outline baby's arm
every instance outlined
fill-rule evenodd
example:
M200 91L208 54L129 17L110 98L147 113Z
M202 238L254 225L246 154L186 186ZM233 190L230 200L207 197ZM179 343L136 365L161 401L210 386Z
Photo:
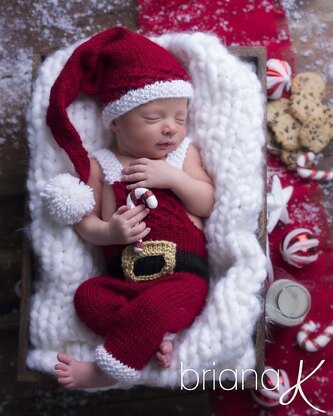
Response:
M95 200L95 206L92 212L84 217L75 227L76 232L85 240L95 245L126 244L134 243L148 234L150 230L142 220L149 212L142 204L132 209L128 206L121 206L116 212L114 202L108 201L112 204L109 208L110 214L110 221L102 221L102 213L103 175L100 166L96 160L90 159L90 173L88 185L92 187ZM111 199L114 198L113 193Z
M203 167L199 151L193 144L188 149L183 167L183 171L179 171L179 176L170 189L181 199L186 209L191 212L191 213L200 217L207 217L210 213L213 207L214 201L214 187L211 179Z
M130 190L140 187L170 189L181 199L184 206L188 211L197 216L201 217L205 217L209 215L212 209L214 202L214 189L212 181L202 166L200 154L198 150L195 146L191 145L188 149L182 171L172 166L163 160L153 160L145 158L138 159L132 162L128 168L123 169L123 174L122 179L131 183L126 187Z

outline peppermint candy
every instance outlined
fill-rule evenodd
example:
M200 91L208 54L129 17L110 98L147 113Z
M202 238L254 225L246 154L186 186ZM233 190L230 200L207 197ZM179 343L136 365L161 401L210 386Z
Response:
M290 90L291 86L291 68L287 61L276 59L271 59L267 61L267 73L266 71L267 79L267 94L269 99L276 100L282 97L283 93Z
M290 383L289 378L285 370L281 369L277 371L272 368L273 367L266 366L264 371L264 375L263 382L264 387L257 390L251 390L252 396L256 402L262 406L267 407L273 407L279 405L281 396L288 390L290 389Z
M317 260L319 254L318 253L319 240L315 238L313 234L310 230L303 228L298 228L286 234L281 243L280 247L280 251L282 255L284 260L291 265L298 268L302 268L304 265L309 264Z

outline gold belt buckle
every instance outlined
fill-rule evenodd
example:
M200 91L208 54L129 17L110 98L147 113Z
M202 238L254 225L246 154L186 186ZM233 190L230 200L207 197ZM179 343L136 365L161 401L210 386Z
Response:
M149 241L143 242L143 251L135 254L133 245L129 245L123 250L121 259L122 263L122 267L126 280L137 282L152 280L165 275L173 273L176 263L176 243L161 240L163 241ZM137 276L134 272L135 262L139 259L151 256L163 256L165 264L159 272L149 275L143 275Z

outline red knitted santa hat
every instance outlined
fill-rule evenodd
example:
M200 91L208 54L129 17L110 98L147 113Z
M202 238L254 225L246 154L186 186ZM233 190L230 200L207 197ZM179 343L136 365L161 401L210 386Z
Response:
M165 49L146 38L122 27L115 27L107 30L94 36L76 48L56 80L51 90L49 105L47 113L47 122L57 142L67 153L80 177L84 182L88 181L90 166L87 152L84 148L79 135L69 119L66 109L77 97L81 93L98 96L103 111L102 115L104 124L108 127L112 120L140 105L156 99L183 97L190 98L192 94L192 87L187 73L174 56Z

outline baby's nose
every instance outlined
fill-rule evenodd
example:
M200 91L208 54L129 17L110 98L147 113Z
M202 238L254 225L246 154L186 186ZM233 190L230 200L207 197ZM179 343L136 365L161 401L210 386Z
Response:
M168 135L175 134L177 130L176 128L176 124L175 122L167 119L162 128L162 133Z

